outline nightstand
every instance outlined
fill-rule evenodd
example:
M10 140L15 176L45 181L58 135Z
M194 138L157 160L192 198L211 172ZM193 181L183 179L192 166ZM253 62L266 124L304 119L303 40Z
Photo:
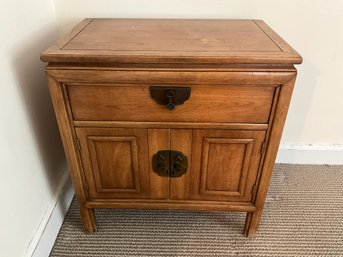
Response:
M48 63L46 69L51 95L86 233L96 231L94 208L143 208L238 211L247 213L245 235L256 235L294 85L296 74L295 64L300 64L302 60L298 53L294 50L261 20L174 20L134 19L85 19L68 34L41 55L41 59Z

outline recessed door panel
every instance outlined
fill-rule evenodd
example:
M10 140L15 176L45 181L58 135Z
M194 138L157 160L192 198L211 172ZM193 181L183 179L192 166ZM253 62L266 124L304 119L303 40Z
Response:
M89 186L89 193L92 198L147 198L150 194L149 182L148 153L147 129L125 129L91 128L77 128L76 130L80 143L81 156L86 180Z
M261 148L265 135L265 131L235 131L213 130L194 130L193 135L192 160L191 191L191 199L214 200L237 201L250 201L252 197L252 190L256 180L261 154Z
M140 185L137 179L139 177L138 162L137 141L135 137L115 136L111 136L103 137L95 136L88 138L92 161L94 169L94 174L96 178L96 186L99 191L106 192L123 192L125 191L140 192Z

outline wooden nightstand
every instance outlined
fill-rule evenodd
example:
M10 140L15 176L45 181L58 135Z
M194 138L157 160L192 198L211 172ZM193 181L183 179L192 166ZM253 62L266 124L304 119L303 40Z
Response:
M49 63L46 68L50 90L75 190L80 206L81 215L86 232L96 231L94 208L142 208L216 210L247 212L245 235L256 235L296 76L296 70L293 65L302 63L301 57L261 20L167 20L113 19L85 19L67 35L43 53L41 59Z

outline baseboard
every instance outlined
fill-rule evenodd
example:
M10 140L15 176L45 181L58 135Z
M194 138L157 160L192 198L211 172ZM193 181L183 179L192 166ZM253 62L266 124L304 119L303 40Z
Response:
M343 144L283 144L283 142L280 146L276 162L278 163L301 164L318 164L339 165L343 165Z
M38 228L35 233L27 251L26 257L48 257L61 227L65 216L73 198L74 192L69 175L68 170L63 176L53 199L51 206L47 210L44 215Z

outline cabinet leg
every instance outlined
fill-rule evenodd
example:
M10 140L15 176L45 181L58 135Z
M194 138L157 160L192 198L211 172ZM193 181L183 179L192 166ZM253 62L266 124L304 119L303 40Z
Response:
M260 211L259 209L254 212L251 212L247 213L246 218L245 224L244 233L246 237L256 237L258 232L258 228L260 221L262 213L262 208Z
M85 232L90 234L96 232L96 221L94 209L90 209L82 206L80 208L80 213L83 224L85 231Z

